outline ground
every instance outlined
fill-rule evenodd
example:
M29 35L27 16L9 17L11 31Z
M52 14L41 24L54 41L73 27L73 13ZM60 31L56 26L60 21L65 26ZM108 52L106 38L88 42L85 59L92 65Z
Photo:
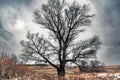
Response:
M66 67L66 71L65 80L120 80L120 66L109 66L105 67L105 72L79 72L79 71L78 67L74 66L75 67ZM21 77L19 77L8 79L11 80L58 80L57 72L56 71L53 67L49 66L26 66L28 67L30 71L25 75Z

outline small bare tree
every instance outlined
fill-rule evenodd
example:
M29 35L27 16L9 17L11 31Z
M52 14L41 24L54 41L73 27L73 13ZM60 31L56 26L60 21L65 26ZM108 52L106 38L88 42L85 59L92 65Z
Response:
M98 60L93 60L91 61L90 62L91 72L105 72L105 64L102 62Z
M24 47L23 50L24 54L22 54L22 57L27 60L29 59L34 60L40 62L47 63L51 65L57 69L58 73L58 75L60 78L65 76L65 66L67 62L71 62L75 63L79 60L78 59L84 58L88 58L96 51L99 44L100 43L98 37L96 37L96 36L90 39L85 41L81 41L77 38L80 32L82 32L86 30L82 28L86 26L90 26L91 22L91 18L95 15L90 14L90 9L88 5L85 5L81 6L73 2L73 4L68 7L66 7L67 3L66 5L65 0L48 0L48 4L44 4L42 8L42 11L38 9L36 11L35 9L34 16L35 20L34 21L39 24L40 24L40 27L42 27L50 31L50 39L48 40L46 39L42 36L39 37L38 32L37 34L33 34L29 32L28 33L26 37L27 37L27 40L25 41L21 41L22 46ZM87 50L88 48L92 48L92 50ZM96 48L94 51L93 48Z
M1 52L0 55L0 79L3 78L7 78L5 79L15 76L16 70L16 68L17 58L15 54L12 54L12 56L7 53Z

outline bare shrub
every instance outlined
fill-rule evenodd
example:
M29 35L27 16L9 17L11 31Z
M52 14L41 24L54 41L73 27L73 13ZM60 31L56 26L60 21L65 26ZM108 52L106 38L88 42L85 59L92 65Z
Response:
M15 64L14 59L10 58L10 57L7 53L4 53L0 54L0 77L3 78L9 78L14 76L15 75L16 67L16 62Z
M22 76L28 73L29 73L30 69L29 71L28 67L26 67L22 64L18 65L20 64L18 63L16 55L12 54L14 55L10 55L6 53L1 53L0 56L0 79L8 79L14 77Z
M93 72L105 72L105 70L104 65L105 67L104 63L101 62L97 60L95 60L93 61L90 62L91 67L90 65L90 71Z

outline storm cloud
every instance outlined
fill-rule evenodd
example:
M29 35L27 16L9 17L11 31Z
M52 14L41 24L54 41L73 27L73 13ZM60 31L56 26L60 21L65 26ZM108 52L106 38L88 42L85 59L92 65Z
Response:
M21 53L20 51L21 49L20 44L20 40L25 39L25 36L28 30L29 31L36 32L45 33L45 30L40 29L38 24L37 26L37 24L33 22L33 13L34 9L40 8L41 4L42 4L47 1L43 0L39 1L40 0L0 0L0 51L14 52L17 54ZM89 33L84 33L88 36L86 37L90 36L90 34L94 33L100 36L102 43L101 47L98 52L98 55L97 55L100 60L104 62L108 65L115 65L119 64L120 60L120 36L119 38L120 32L120 18L119 12L120 14L120 10L119 6L120 2L119 0L91 0L91 4L94 5L95 9L96 9L95 12L96 15L94 19L93 20L93 28L91 28L91 30L86 31ZM80 2L80 0L76 0L79 2ZM83 2L86 0L82 0ZM68 1L70 0L66 0ZM83 36L82 38L84 38Z
M118 0L93 0L93 4L95 5L97 11L96 16L97 16L96 19L98 23L99 24L94 25L96 26L96 30L99 32L97 32L100 36L102 40L103 45L102 46L98 53L100 58L102 59L100 60L103 60L106 64L113 65L113 64L118 65L120 64L119 61L120 63L120 14L119 16L120 12L120 5L119 7L120 1Z
M37 25L32 21L33 19L33 13L34 9L39 8L43 2L42 0L41 3L36 2L39 0L0 0L0 51L4 51L10 53L14 53L19 54L21 53L20 40L24 39L26 34L29 31L34 32L38 32L42 31L40 32L43 33L41 32L45 30L41 30L37 27L39 26Z

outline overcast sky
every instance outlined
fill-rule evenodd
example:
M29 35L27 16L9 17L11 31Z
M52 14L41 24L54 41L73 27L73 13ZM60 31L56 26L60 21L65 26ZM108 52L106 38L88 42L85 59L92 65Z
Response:
M39 32L41 34L46 33L44 34L47 38L47 35L46 30L39 28L39 25L33 22L33 13L34 9L40 8L42 4L47 2L47 0L0 0L0 51L7 51L5 52L20 54L21 52L20 40L26 39L25 38L25 34L26 36L27 31L35 32ZM103 43L97 54L97 55L99 59L100 60L104 62L108 65L120 65L120 35L120 14L119 16L120 11L119 4L120 4L120 0L80 0L76 0L78 4L90 3L91 8L92 12L96 14L95 18L94 16L92 27L88 28L82 35L84 34L86 36L81 36L82 39L87 38L95 34L99 35L102 42ZM69 3L70 3L75 0L65 0Z

